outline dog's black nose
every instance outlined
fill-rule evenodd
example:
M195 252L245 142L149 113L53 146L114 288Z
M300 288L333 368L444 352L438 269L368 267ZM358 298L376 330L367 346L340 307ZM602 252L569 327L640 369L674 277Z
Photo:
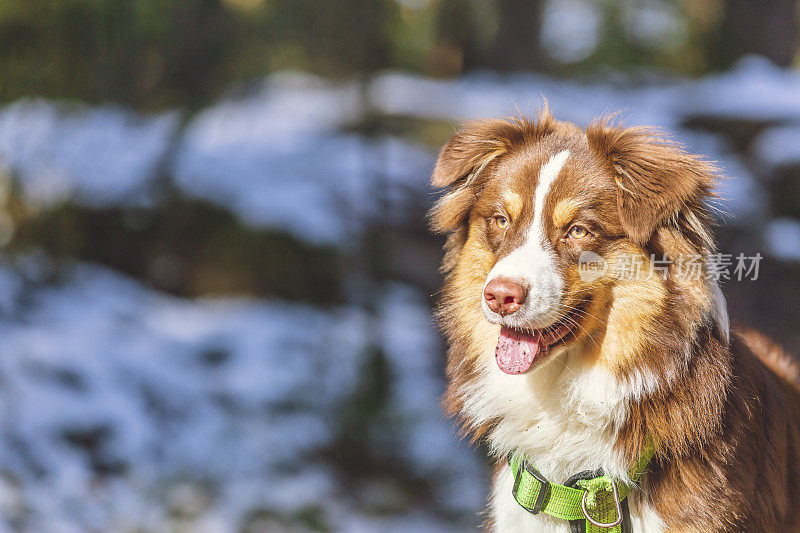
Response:
M489 308L494 312L504 316L515 313L524 301L527 294L527 288L517 282L508 279L498 278L488 283L484 291L484 297Z

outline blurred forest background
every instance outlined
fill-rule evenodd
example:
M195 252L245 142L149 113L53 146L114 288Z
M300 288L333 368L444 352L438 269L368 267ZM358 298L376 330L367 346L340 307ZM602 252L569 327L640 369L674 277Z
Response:
M800 5L796 0L183 0L3 0L0 7L0 355L0 531L103 531L462 531L477 528L488 476L481 453L460 440L441 412L443 345L430 316L440 281L437 269L442 238L428 233L424 214L437 195L426 184L437 151L463 119L535 112L545 95L557 117L584 124L600 113L621 110L628 123L666 127L691 149L718 160L729 177L720 186L725 211L717 235L722 253L763 254L758 280L723 282L733 320L759 327L798 354L800 339Z

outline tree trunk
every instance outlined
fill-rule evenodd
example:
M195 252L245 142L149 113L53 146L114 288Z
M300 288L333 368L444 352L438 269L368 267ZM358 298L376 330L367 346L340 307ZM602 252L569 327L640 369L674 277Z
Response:
M486 67L504 70L534 70L541 69L545 63L540 40L540 32L542 20L543 0L497 0L498 14L498 28L493 48L486 63Z
M798 33L799 35L797 4L796 0L729 0L723 3L725 11L723 17L717 50L718 66L723 68L727 67L741 56L748 54L757 54L767 57L777 64L784 67L792 65L798 49Z

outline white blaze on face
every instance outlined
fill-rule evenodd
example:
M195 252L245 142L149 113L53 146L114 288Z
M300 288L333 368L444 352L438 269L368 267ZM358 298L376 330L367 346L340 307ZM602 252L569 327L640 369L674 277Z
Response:
M555 260L555 252L545 235L545 221L543 215L544 203L552 185L559 174L570 154L567 149L554 155L542 166L534 195L534 219L527 231L522 245L496 263L488 275L484 286L494 279L501 278L521 281L528 286L528 294L523 304L518 311L503 318L490 310L484 299L482 305L485 316L492 322L523 328L542 328L552 324L559 315L559 308L564 282L557 271Z

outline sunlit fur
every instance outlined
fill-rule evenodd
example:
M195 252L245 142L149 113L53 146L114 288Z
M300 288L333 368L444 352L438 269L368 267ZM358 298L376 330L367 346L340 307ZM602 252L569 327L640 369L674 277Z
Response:
M537 119L487 120L469 124L443 147L431 182L447 190L431 212L431 227L448 235L442 269L446 276L438 317L448 341L446 410L463 422L464 432L474 440L485 440L497 464L487 523L498 531L566 531L565 524L541 514L532 516L512 501L505 457L511 451L527 454L547 478L559 483L579 471L601 469L624 480L649 437L658 442L657 454L630 500L635 531L791 531L800 529L800 491L793 489L798 473L798 433L800 413L799 369L774 343L752 332L729 332L724 300L716 284L705 277L679 276L683 258L713 254L712 219L707 206L715 182L715 167L661 135L645 128L626 128L601 119L585 129L556 120L545 109ZM581 311L570 319L572 334L524 375L507 375L499 369L493 358L501 326L482 310L483 289L494 266L526 244L534 220L543 220L542 247L552 251L552 274L559 278L560 298L550 304L548 319L553 323L581 304ZM564 150L570 154L542 199L535 198L541 167ZM605 276L582 280L577 257L584 250L599 254L608 265ZM584 239L567 239L568 227L578 221L593 231ZM644 275L634 278L622 276L631 258L637 258ZM502 230L490 222L497 212L509 218L509 227ZM673 260L664 273L656 263L665 256ZM521 275L538 266L514 263ZM506 316L494 320L510 324Z

